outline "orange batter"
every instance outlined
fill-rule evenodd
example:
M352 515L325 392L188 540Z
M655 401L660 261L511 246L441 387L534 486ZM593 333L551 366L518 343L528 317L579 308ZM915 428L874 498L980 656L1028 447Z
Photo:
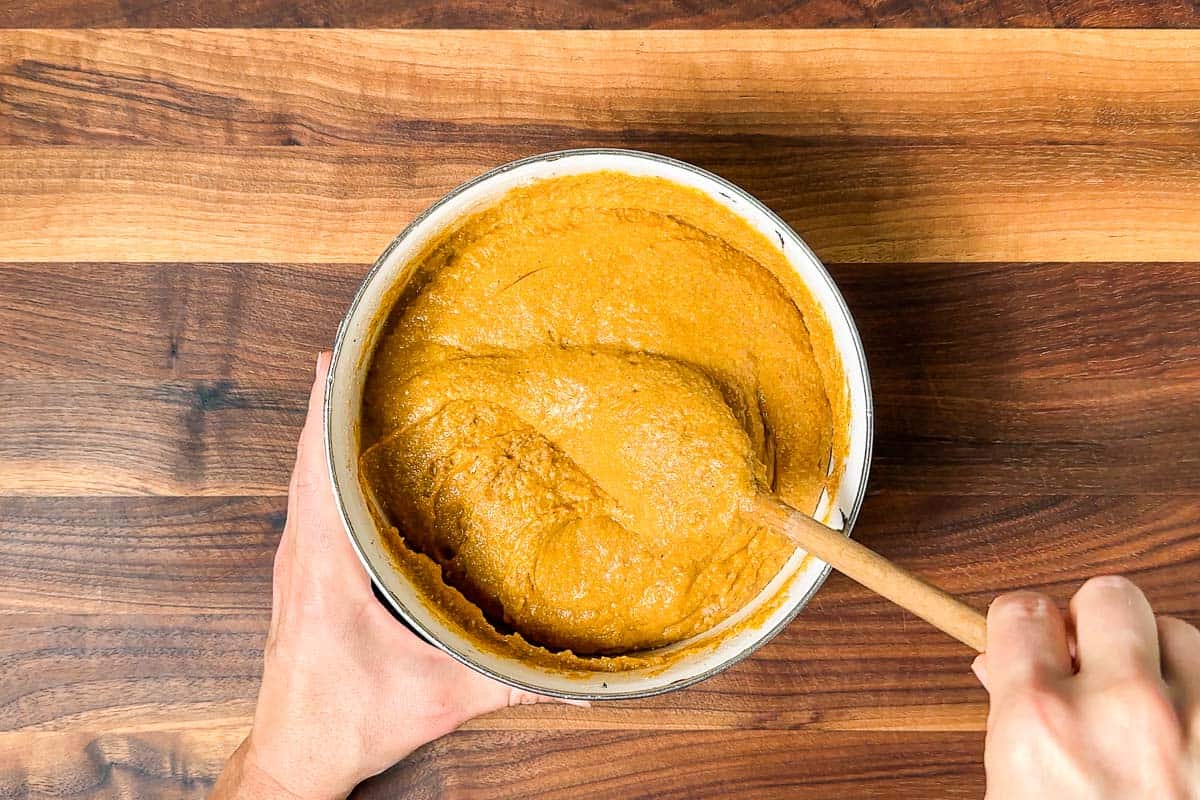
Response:
M632 654L704 632L755 597L793 551L790 542L742 520L737 504L754 490L774 490L800 509L813 509L823 489L837 478L845 434L845 383L830 354L828 326L776 247L729 210L694 190L660 179L600 172L539 182L507 194L496 206L462 221L425 251L373 357L364 400L364 451L360 463L409 566L418 552L435 563L458 601L436 600L465 627L521 648L537 646L576 655Z

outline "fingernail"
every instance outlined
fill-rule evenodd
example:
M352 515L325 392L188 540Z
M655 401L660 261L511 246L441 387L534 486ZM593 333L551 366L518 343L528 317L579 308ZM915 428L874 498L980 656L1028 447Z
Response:
M593 705L589 701L572 699L560 699L559 702L569 705L585 708L589 708Z
M985 689L987 688L987 680L988 676L985 658L983 655L979 655L972 661L971 668L973 672Z
M317 355L315 367L315 374L318 380L322 376L322 372L328 370L331 364L332 354L328 351L320 351Z

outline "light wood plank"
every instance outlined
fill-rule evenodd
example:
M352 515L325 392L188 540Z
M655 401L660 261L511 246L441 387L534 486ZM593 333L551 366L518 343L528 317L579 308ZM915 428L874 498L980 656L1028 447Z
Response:
M0 119L0 143L242 145L286 144L523 142L534 149L552 149L581 136L648 147L680 137L748 136L808 139L905 139L968 141L1193 144L1200 114L1200 32L939 30L861 31L451 31L157 30L153 31L17 31L0 34L0 94L8 111Z
M667 153L689 157L746 187L779 212L828 261L1189 261L1200 249L1200 152L1193 147L1014 146L1010 147L909 146L703 146L696 152L663 147ZM39 147L0 148L0 254L12 261L370 261L420 211L459 182L536 148L507 145L465 145L451 148L405 147L203 149Z

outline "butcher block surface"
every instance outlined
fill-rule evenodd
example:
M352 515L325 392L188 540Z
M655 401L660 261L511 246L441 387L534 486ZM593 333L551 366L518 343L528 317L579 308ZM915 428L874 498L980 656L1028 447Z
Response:
M271 564L316 351L328 348L354 289L380 251L418 212L459 183L511 158L578 146L636 147L688 160L740 184L776 210L826 261L862 331L875 396L876 438L870 490L854 536L982 609L998 592L1032 586L1064 602L1088 575L1122 572L1139 582L1158 610L1200 623L1200 32L1195 2L992 2L646 4L298 2L261 0L232 4L19 0L0 12L0 305L0 798L202 798L251 722L269 613ZM360 798L980 798L986 695L970 672L968 649L836 574L792 624L751 658L691 690L584 709L544 704L489 715L426 747L358 791Z

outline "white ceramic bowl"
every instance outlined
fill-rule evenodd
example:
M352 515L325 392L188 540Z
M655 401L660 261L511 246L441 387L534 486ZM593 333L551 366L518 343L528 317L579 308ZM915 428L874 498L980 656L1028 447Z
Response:
M553 671L482 649L430 611L404 575L395 570L360 483L357 466L359 417L363 388L377 338L383 303L397 294L391 291L411 277L411 260L431 240L466 215L492 205L509 190L541 179L604 170L664 178L701 191L741 216L773 242L778 242L789 262L826 314L848 384L850 404L849 450L842 480L835 493L822 501L817 517L849 534L865 494L872 441L872 408L867 368L857 330L841 296L817 257L790 227L751 195L721 178L689 164L653 154L617 149L589 149L548 153L503 165L455 189L416 218L384 251L362 283L338 331L325 396L325 436L327 457L340 513L354 547L384 599L417 632L461 662L506 684L543 694L580 699L613 699L646 696L682 688L726 669L768 641L800 611L823 582L830 569L824 563L795 554L751 604L707 633L671 647L690 650L667 666L621 672L569 673ZM727 633L773 600L774 610L755 623Z

